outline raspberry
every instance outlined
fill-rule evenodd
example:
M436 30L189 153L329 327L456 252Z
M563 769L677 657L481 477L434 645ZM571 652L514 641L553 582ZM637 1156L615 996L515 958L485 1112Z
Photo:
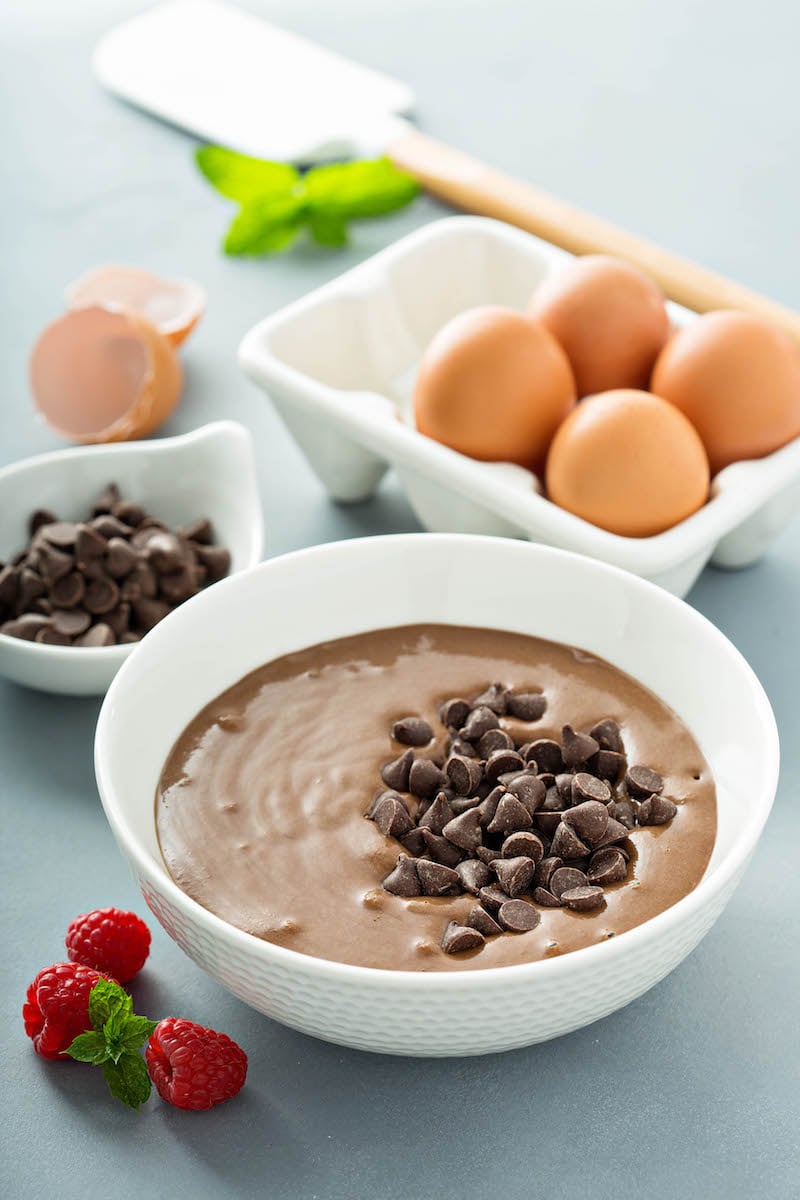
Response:
M66 948L70 961L80 963L111 975L122 984L130 981L142 967L149 953L151 936L148 928L136 914L114 908L105 908L77 916L69 926L66 937Z
M99 972L83 964L69 963L58 963L41 970L27 990L27 999L22 1011L26 1034L33 1040L35 1052L48 1059L65 1059L69 1057L65 1052L76 1037L92 1028L88 1010L89 997L93 987L102 976Z
M176 1107L187 1110L204 1110L232 1098L244 1086L247 1070L247 1057L243 1050L226 1035L184 1019L167 1018L158 1023L145 1049L145 1060L152 1080L162 1098Z

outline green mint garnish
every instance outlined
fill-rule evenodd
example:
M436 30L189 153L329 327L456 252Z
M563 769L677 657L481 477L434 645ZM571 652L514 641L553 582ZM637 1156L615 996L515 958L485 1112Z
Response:
M218 146L203 146L196 153L196 162L201 172L221 194L238 202L241 208L228 230L223 246L226 253L232 255L260 255L282 251L291 245L302 228L306 227L317 244L336 248L347 242L349 221L379 216L399 209L411 202L420 190L416 181L385 158L324 165L301 172L286 163L270 162L242 155Z
M152 1087L146 1065L139 1051L158 1023L134 1014L132 999L119 985L101 978L93 987L89 1000L89 1017L94 1029L76 1036L66 1052L76 1060L101 1066L111 1094L137 1110L148 1098Z

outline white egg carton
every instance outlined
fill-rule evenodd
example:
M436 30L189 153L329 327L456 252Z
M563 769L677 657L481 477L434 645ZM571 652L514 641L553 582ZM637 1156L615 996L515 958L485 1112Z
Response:
M795 512L800 501L800 438L764 459L731 464L713 480L711 500L697 513L657 537L631 538L611 534L557 507L543 496L539 479L513 463L480 463L435 442L414 429L411 400L419 360L432 337L445 322L466 308L489 303L523 310L535 286L571 256L547 243L496 221L473 217L452 217L432 223L259 323L243 338L238 357L243 370L266 391L327 491L338 502L357 502L373 494L386 470L393 467L418 518L427 530L520 537L575 551L632 571L682 597L708 561L733 569L755 562ZM688 311L671 304L671 316L677 325L696 318Z

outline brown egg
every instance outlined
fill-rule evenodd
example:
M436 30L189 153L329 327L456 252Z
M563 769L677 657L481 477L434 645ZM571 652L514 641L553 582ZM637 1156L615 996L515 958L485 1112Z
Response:
M35 405L48 425L56 432L74 442L87 443L122 441L147 436L166 420L179 401L183 380L182 369L174 348L148 321L134 314L114 312L97 306L71 311L47 327L34 345L30 363L30 376Z
M786 334L759 318L734 311L722 311L705 314L674 335L659 356L652 377L651 388L686 414L701 436L714 474L734 461L763 457L800 435L800 350Z
M174 347L182 344L192 331L205 310L205 294L202 288L192 281L170 281L140 268L121 265L109 265L93 269L69 285L66 290L67 305L70 309L98 306L118 311L132 312L147 319Z
M573 369L579 397L616 388L646 388L655 359L669 336L670 326L663 295L655 284L638 269L621 260L601 255L590 255L577 259L544 280L534 292L528 312L551 332L565 350Z
M614 390L586 398L568 417L555 435L547 461L546 482L549 498L561 507L606 530L623 536L642 537L661 533L698 510L708 498L709 468L703 445L694 427L678 410L654 394L636 390Z
M464 311L445 325L432 340L423 357L414 391L414 411L417 428L424 434L471 457L486 461L509 461L540 471L554 432L575 403L575 384L566 356L548 332L527 317L508 309L488 306Z

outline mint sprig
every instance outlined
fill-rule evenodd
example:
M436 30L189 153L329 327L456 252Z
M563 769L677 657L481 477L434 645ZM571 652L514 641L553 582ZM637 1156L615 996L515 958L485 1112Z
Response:
M260 255L279 252L288 248L305 227L315 242L326 247L337 247L347 243L349 222L390 213L410 203L420 190L417 182L386 158L329 164L302 172L287 164L256 159L218 146L209 145L198 149L195 158L200 171L221 194L238 202L240 208L225 237L223 248L228 255Z
M157 1023L134 1013L132 998L115 982L102 979L94 985L89 998L89 1016L93 1029L77 1036L66 1050L75 1060L101 1066L111 1094L137 1110L149 1097L151 1084L146 1065L139 1051L156 1027Z

